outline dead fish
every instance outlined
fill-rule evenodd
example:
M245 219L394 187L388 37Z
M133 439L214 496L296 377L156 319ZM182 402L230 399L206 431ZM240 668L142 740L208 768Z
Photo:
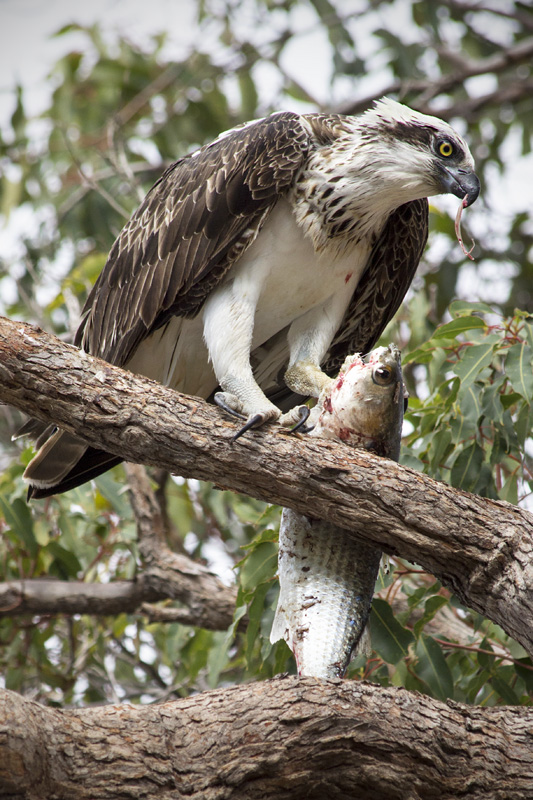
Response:
M382 552L376 548L350 537L345 530L329 522L310 518L286 508L282 512L280 528L278 566L280 589L279 599L270 637L272 644L283 637L294 654L299 675L326 678L338 678L344 675L352 654L361 640L367 624ZM365 359L358 355L347 357L339 374L313 411L317 423L309 435L341 440L356 447L360 447L397 461L399 457L405 394L401 370L400 351L393 345L375 349Z

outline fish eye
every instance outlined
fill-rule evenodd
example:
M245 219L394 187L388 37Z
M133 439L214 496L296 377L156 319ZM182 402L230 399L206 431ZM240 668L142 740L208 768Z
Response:
M375 383L379 385L386 385L391 382L392 376L392 370L387 367L382 365L378 365L374 370L372 376Z
M438 145L438 151L440 155L447 158L451 156L454 151L454 147L451 142L447 140L442 140Z

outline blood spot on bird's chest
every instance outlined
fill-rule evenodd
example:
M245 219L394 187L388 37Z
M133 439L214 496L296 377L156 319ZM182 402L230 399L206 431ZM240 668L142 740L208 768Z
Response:
M260 326L259 339L266 333L271 335L308 311L328 301L332 296L342 294L348 303L368 258L368 246L359 244L340 251L335 243L327 243L317 252L312 237L298 224L290 203L281 200L272 212L254 243L246 250L230 277L242 298L244 292L248 296L257 298L255 323Z

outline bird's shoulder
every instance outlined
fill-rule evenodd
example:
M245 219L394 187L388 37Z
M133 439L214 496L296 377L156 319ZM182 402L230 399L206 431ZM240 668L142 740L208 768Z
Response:
M289 190L310 152L320 144L317 132L319 124L312 116L288 112L279 112L229 131L168 167L122 230L111 249L106 264L87 301L76 341L90 352L122 365L126 363L140 340L162 325L173 315L194 315L231 266L255 239L269 211Z

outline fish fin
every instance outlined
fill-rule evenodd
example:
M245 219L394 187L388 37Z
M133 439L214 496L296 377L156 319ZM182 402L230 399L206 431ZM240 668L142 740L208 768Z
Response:
M359 655L363 655L367 658L371 656L372 650L371 637L368 623L364 628L360 637L352 654L352 659Z
M273 644L282 639L287 640L288 624L288 620L280 598L275 614L270 635L270 642Z

